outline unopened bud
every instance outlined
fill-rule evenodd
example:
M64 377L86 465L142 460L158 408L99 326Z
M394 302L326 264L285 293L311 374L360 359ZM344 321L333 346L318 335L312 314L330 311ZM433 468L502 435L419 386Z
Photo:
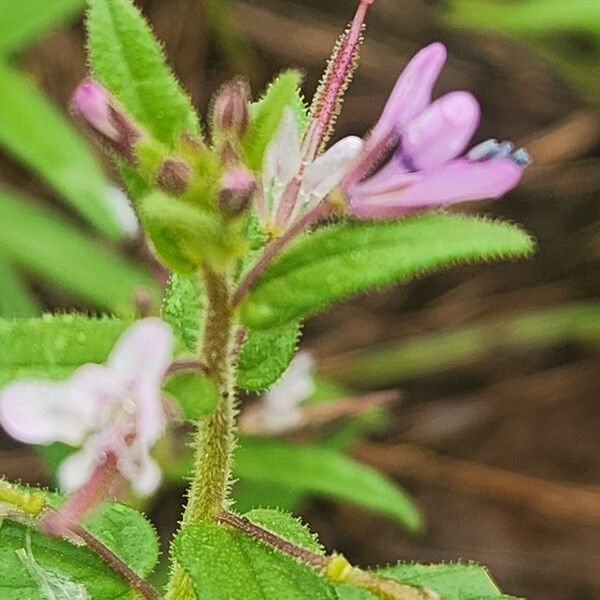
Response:
M228 216L234 217L240 215L248 208L253 197L257 189L257 184L256 180L250 171L243 167L236 167L225 173L221 181L221 188L219 196L219 201L222 211Z
M135 162L134 148L136 143L143 135L141 131L137 126L116 102L109 92L97 82L89 79L83 81L74 92L72 99L72 107L92 128L103 139L117 152L130 162Z
M246 134L249 124L249 109L250 93L248 84L243 78L237 78L232 81L224 85L217 93L214 101L213 110L213 125L214 131L217 135L224 134L240 139Z
M173 157L169 157L162 163L156 176L156 184L164 191L177 195L183 194L187 189L190 183L192 176L192 170L190 166L185 160Z

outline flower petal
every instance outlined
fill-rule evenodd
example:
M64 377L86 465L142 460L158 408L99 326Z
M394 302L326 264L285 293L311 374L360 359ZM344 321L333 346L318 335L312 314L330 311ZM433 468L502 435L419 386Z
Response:
M7 386L0 395L0 422L6 431L15 439L30 444L46 444L54 442L61 442L72 445L80 445L92 426L92 416L87 399L75 394L70 382L57 382L41 380L24 380Z
M85 448L80 451L72 454L62 461L58 470L58 479L61 489L67 492L71 492L81 488L84 484L88 482L98 463L97 456L89 452Z
M394 128L401 130L422 111L430 102L433 88L446 61L447 53L445 46L440 43L433 43L423 49L414 56L400 76L392 92L381 116L372 133L370 144L376 144L387 138Z
M517 185L521 178L523 171L515 162L509 159L500 159L483 162L471 162L466 159L461 158L428 171L412 174L410 181L405 178L405 185L375 194L357 185L350 200L349 212L359 218L391 218L426 208L477 200L498 198Z
M293 111L289 107L285 109L281 123L277 132L267 148L263 168L263 184L265 190L269 190L273 187L282 188L296 175L301 165L301 154L300 133L298 123Z
M302 192L314 200L322 200L334 189L339 185L357 159L361 151L364 142L359 138L352 135L339 141L307 167L303 179Z
M407 125L402 137L400 155L418 170L428 169L442 164L457 157L462 153L473 136L478 126L480 118L480 110L478 101L468 92L453 92L444 96L433 103Z
M106 365L110 371L118 376L121 382L152 387L159 387L172 358L173 342L173 335L170 327L164 322L157 318L147 318L138 322L128 329L121 337L111 353Z
M161 483L162 477L161 469L153 458L149 455L147 450L135 447L131 449L132 455L120 457L117 463L117 468L121 473L131 484L136 493L142 496L148 496L155 492Z

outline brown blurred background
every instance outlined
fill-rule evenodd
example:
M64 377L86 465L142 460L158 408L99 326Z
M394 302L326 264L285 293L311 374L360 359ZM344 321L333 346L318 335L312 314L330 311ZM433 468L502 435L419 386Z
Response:
M386 520L346 506L322 502L312 503L304 515L329 549L335 547L357 562L374 565L396 560L443 561L470 559L487 564L506 592L538 600L590 600L600 598L600 489L597 484L600 462L599 360L593 348L572 341L521 351L505 344L436 373L352 382L361 387L398 387L406 399L394 411L394 424L356 451L363 459L393 475L412 492L426 515L427 531L414 539ZM316 351L325 373L349 377L337 355L444 329L598 296L599 282L600 114L551 66L518 41L500 35L462 32L443 27L439 15L440 3L417 0L378 0L372 12L362 64L340 120L338 135L364 133L374 121L396 77L412 53L429 41L440 40L448 45L450 57L436 94L459 88L471 89L483 104L483 122L477 139L493 136L528 144L535 161L522 186L499 203L466 208L520 222L538 238L539 251L529 262L462 267L428 277L413 284L342 305L307 324L304 345ZM355 4L349 0L237 0L232 3L231 24L209 25L201 0L155 0L142 3L182 81L198 107L204 111L211 93L239 68L247 70L256 92L280 69L292 65L306 71L306 96L314 91L327 55ZM66 108L70 92L85 73L82 25L78 24L52 35L24 52L19 61L59 105ZM2 156L1 172L8 180L47 202L53 199L17 164ZM60 307L63 299L46 294L48 308ZM12 475L28 478L16 456ZM161 506L153 514L161 523Z

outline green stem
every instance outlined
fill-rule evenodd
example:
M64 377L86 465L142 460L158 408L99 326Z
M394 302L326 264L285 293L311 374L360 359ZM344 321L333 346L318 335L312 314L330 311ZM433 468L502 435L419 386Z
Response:
M235 395L234 358L236 324L229 286L225 277L205 268L204 275L209 307L203 339L203 346L200 358L206 366L207 373L219 390L220 402L214 413L198 425L195 466L187 504L183 517L182 526L208 519L216 521L221 511L227 508L231 476L232 455L235 447ZM191 582L181 567L175 564L166 596L167 600L196 600Z

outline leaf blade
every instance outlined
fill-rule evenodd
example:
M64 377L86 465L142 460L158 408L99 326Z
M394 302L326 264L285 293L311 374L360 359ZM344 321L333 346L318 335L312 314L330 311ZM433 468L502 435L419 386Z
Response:
M429 271L456 263L476 260L527 256L534 250L531 238L516 226L460 215L432 213L422 216L391 222L357 223L342 223L324 228L296 240L268 267L249 294L242 306L242 318L247 326L259 328L274 327L315 313L335 302L373 288L411 279Z
M59 112L24 76L8 66L0 63L0 145L39 175L68 202L70 206L101 232L114 240L123 238L123 231L105 199L109 189L109 184L100 167L87 146L73 128Z
M415 505L402 490L376 471L345 456L333 449L309 444L294 444L280 440L243 438L236 452L234 470L236 476L247 481L254 481L284 485L288 488L351 502L394 519L412 531L417 531L422 525L421 517Z
M14 53L45 34L50 30L76 15L83 9L85 0L54 0L50 2L43 0L22 0L17 3L6 0L0 8L0 54L5 55Z
M12 263L60 288L68 291L100 308L110 310L118 314L132 314L134 293L142 285L155 299L158 294L158 285L144 270L105 248L80 232L53 211L36 206L22 199L4 192L0 192L0 211L5 216L0 222L0 250Z

